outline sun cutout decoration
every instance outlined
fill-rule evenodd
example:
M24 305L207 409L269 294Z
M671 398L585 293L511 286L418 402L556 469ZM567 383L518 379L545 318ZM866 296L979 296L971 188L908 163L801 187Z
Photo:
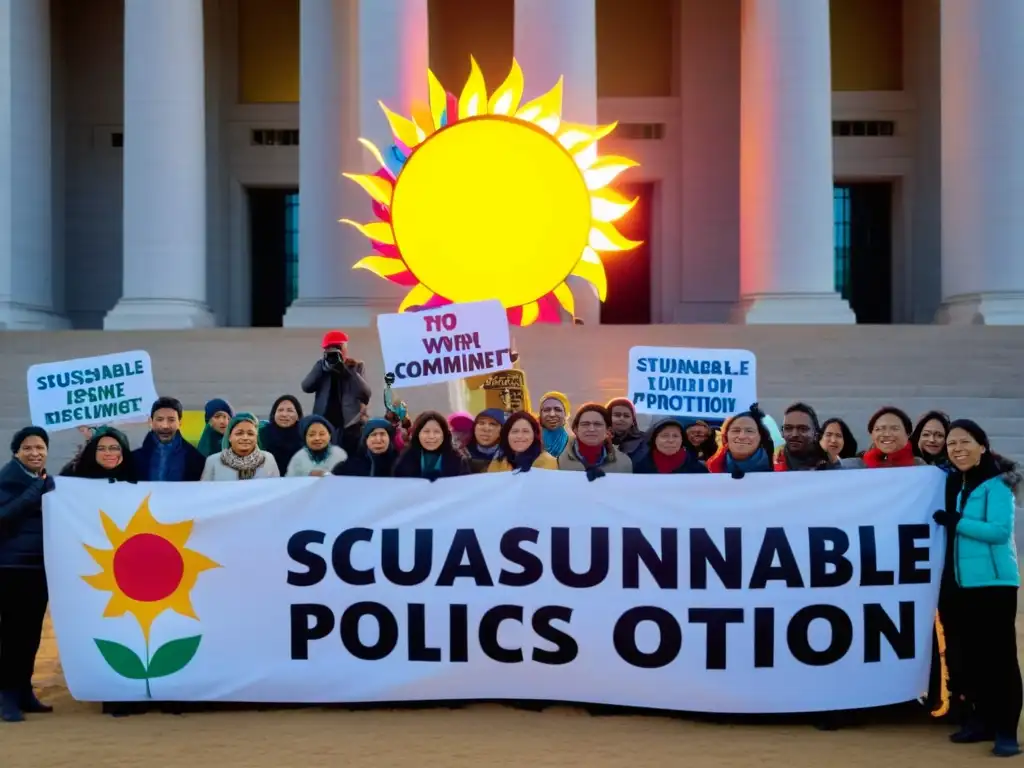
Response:
M561 321L559 306L574 316L574 299L566 279L573 275L590 282L602 302L607 294L607 279L600 253L626 251L641 244L624 237L613 225L637 203L606 188L621 172L638 164L624 157L597 157L596 142L614 131L615 124L597 127L562 122L562 79L546 94L522 106L523 74L516 61L504 83L488 98L483 74L472 58L471 73L459 99L447 92L429 69L429 105L414 103L410 120L382 106L396 141L384 154L368 140L359 139L382 166L374 175L344 174L370 194L377 221L365 225L343 218L369 239L377 255L365 257L354 266L411 289L397 311L492 299L500 299L514 325Z

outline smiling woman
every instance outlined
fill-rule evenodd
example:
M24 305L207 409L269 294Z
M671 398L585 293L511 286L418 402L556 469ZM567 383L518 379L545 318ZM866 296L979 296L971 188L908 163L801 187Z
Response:
M273 455L260 449L258 443L258 420L252 413L238 413L229 423L224 440L223 449L207 458L201 479L219 481L280 477L280 472Z

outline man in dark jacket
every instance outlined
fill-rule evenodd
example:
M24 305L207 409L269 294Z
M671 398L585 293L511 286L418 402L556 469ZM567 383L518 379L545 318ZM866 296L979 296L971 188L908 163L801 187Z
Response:
M205 465L205 459L199 451L180 435L180 426L183 409L181 402L174 398L160 397L153 403L149 422L151 429L140 448L133 451L131 457L135 467L136 475L139 481L199 481Z
M335 428L335 441L351 456L358 450L362 427L361 416L364 406L370 403L372 392L364 377L364 364L347 356L347 335L337 329L326 333L322 341L322 357L314 365L301 384L302 391L314 395L313 413L327 419Z
M29 426L16 433L11 442L12 460L0 469L0 719L9 722L22 722L25 713L51 713L52 708L39 702L32 689L31 679L48 601L48 595L43 554L42 496L54 488L54 482L45 469L49 439L44 428Z

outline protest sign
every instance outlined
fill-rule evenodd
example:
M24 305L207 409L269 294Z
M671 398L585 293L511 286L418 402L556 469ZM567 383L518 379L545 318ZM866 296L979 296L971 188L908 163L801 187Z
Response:
M85 425L143 422L148 419L150 406L157 398L153 377L151 360L148 352L137 350L128 352L33 365L27 371L28 398L32 423L53 432Z
M628 393L638 413L721 420L746 409L757 400L756 387L756 358L751 351L736 349L716 349L673 347L638 347L631 348L629 358Z
M456 380L469 376L501 371L511 366L511 351L507 315L499 301L488 301L449 305L436 309L422 310L414 313L384 314L378 316L377 324L386 371L394 374L396 387L418 386Z
M927 688L933 623L944 551L944 532L930 517L943 503L944 475L932 466L885 471L686 476L608 476L591 483L580 473L544 471L476 475L437 481L329 477L222 483L111 484L62 478L44 500L45 556L53 619L66 681L74 698L91 701L161 700L318 703L496 699L555 700L693 711L759 713L834 710L885 705L915 699Z

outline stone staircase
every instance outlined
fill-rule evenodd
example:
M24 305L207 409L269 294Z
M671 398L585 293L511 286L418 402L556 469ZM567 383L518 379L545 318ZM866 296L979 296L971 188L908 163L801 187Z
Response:
M1012 327L870 326L838 327L706 325L702 326L585 326L538 326L514 331L534 403L544 390L561 389L575 405L588 400L603 401L625 393L628 349L637 345L751 349L757 356L759 401L781 423L782 408L796 399L811 402L823 419L837 414L849 422L862 446L867 443L866 420L883 403L903 407L913 418L934 407L956 416L976 419L990 432L996 450L1024 460L1024 332ZM36 363L145 348L153 358L158 392L180 398L187 409L200 409L209 397L227 397L237 410L250 410L263 417L278 394L293 392L308 406L312 398L299 392L299 384L319 354L320 331L275 329L218 329L189 332L2 332L0 336L0 429L5 438L27 422L26 369ZM365 361L374 390L373 413L382 413L383 366L375 329L349 329L351 354ZM448 389L442 385L397 391L414 412L428 408L448 409ZM70 457L79 438L73 429L54 435L51 467ZM127 429L134 444L144 427Z

